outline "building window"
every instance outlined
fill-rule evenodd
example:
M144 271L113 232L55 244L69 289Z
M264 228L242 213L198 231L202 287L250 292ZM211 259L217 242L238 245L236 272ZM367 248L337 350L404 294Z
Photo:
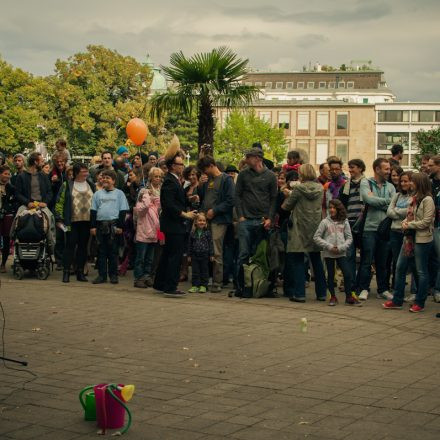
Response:
M265 88L269 89L272 88L272 82L265 82Z
M310 141L307 139L300 139L296 140L296 145L295 149L300 153L300 156L304 163L308 163L309 162L310 154Z
M340 81L339 83L338 81L338 88L345 88L345 83L344 81Z
M440 111L436 111L435 114L435 122L440 122Z
M279 128L283 128L287 130L290 128L290 112L279 112L278 115L278 126Z
M297 88L300 89L304 89L304 82L297 82Z
M271 123L271 112L259 112L259 117L262 121Z
M319 82L319 88L321 89L326 88L326 82Z
M313 82L307 82L307 89L313 89L315 87L315 83Z
M348 135L348 112L337 112L336 115L336 135L339 136L344 136Z
M297 134L300 135L309 135L309 112L303 112L299 111L297 114Z
M276 89L282 89L283 87L283 82L276 82L276 86L275 84Z
M317 140L316 143L316 164L320 164L326 162L328 155L328 140Z
M336 82L332 81L328 83L328 88L333 88L334 90L335 86L335 83Z
M409 165L409 156L408 154L404 154L402 159L400 162L400 166L404 167L408 167ZM384 158L388 160L391 159L392 155L389 153L390 154L385 154L381 153L376 155L379 158Z
M318 111L316 114L316 135L319 136L328 135L329 129L329 112Z
M335 155L338 157L345 163L348 161L349 154L347 153L349 152L348 145L348 140L337 140L336 143Z
M390 132L388 133L378 133L377 143L378 147L378 150L390 150L394 144L398 144L402 145L405 150L407 150L409 146L409 132Z
M421 110L419 111L412 111L412 122L434 122L436 115L437 112L429 110Z
M286 85L286 89L293 89L293 82L287 82Z
M354 81L347 81L347 88L354 88Z
M262 87L262 82L255 82L255 86L258 87Z
M393 110L379 110L378 113L378 121L381 122L408 122L409 120L409 111Z
M418 146L417 133L411 133L411 150L418 150Z
M363 103L366 104L370 101L369 100L368 98L363 98Z
M251 82L245 82L245 85L247 86L251 86L254 84Z

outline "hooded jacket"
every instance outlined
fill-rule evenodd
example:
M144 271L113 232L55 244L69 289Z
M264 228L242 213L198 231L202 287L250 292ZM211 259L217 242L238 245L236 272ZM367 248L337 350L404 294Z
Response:
M146 187L140 191L137 202L134 208L134 213L137 219L136 234L135 238L137 242L148 243L154 243L158 241L158 232L160 228L159 216L160 204L160 197L152 195Z
M338 258L346 256L346 252L353 240L348 219L341 221L335 221L328 217L323 219L314 235L314 241L323 251L323 258ZM331 252L331 249L336 246L338 249L338 253Z
M292 227L289 227L288 234L287 252L319 252L320 248L313 240L314 235L321 221L322 217L323 188L321 184L316 182L310 181L298 184L294 186L289 196L283 204L283 209L287 211L291 211L290 218Z

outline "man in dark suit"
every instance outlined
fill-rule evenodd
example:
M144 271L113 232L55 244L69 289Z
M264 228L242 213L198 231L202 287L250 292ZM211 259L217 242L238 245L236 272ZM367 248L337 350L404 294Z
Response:
M184 167L184 160L178 152L175 156L166 161L168 172L165 176L160 195L162 212L161 210L160 222L161 230L165 235L165 244L158 267L153 287L157 290L163 291L165 296L172 297L183 297L186 293L177 289L179 280L181 260L184 252L185 228L185 219L192 219L196 216L196 211L190 212L185 212L185 194L180 181Z

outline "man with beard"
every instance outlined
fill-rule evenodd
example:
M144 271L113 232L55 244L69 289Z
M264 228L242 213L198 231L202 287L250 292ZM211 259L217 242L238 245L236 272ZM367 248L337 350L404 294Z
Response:
M11 179L11 183L14 187L15 186L17 177L25 170L25 157L22 153L18 153L14 155L13 160L14 165L16 172L12 175Z
M51 184L47 176L41 170L44 160L40 152L32 152L28 158L28 169L18 175L15 183L16 191L16 198L20 206L17 215L24 209L30 209L35 208L42 209L49 220L50 226L48 236L49 245L53 253L55 242L55 231L54 218L48 206L52 199L52 191Z

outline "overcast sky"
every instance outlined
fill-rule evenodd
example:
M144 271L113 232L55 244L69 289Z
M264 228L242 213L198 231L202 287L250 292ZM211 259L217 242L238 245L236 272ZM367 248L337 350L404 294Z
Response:
M310 61L336 66L354 59L372 60L374 65L383 69L389 86L401 101L440 101L440 59L439 55L440 27L440 0L309 0L305 1L281 0L270 2L266 0L214 0L159 0L155 2L142 0L0 0L0 54L7 62L36 74L44 75L52 73L56 58L65 59L76 52L83 51L88 44L100 44L143 61L148 52L156 64L167 64L171 53L181 50L188 55L222 45L229 45L242 57L249 58L251 66L259 69L282 70L299 70Z

